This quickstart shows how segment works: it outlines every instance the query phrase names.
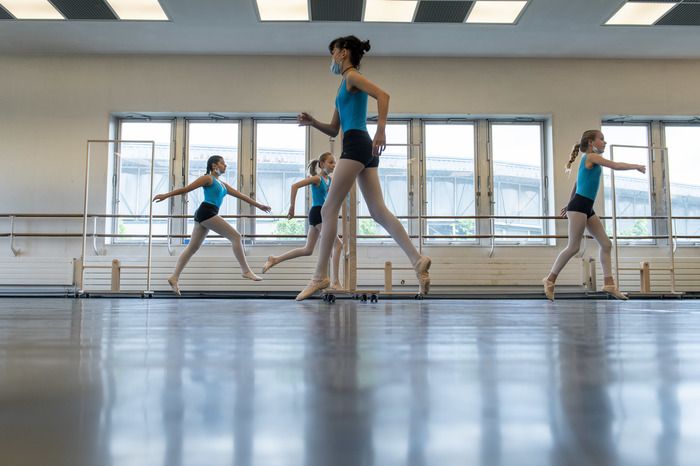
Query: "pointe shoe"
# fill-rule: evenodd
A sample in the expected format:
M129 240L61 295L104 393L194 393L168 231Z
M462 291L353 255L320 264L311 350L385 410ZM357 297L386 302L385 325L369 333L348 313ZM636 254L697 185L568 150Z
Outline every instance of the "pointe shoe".
M342 290L343 288L342 284L338 281L336 281L331 284L330 288L334 290Z
M251 271L247 272L240 275L244 278L254 281L262 281L263 279Z
M546 298L550 300L550 301L554 301L554 295L555 283L549 280L546 277L542 279L542 282L544 286L544 291Z
M267 260L262 269L262 273L264 274L277 263L274 262L273 256L269 256L267 259Z
M619 300L628 300L628 296L620 291L616 285L605 285L602 287L602 291L610 295Z
M430 285L430 277L428 271L431 265L431 258L427 256L421 256L418 260L414 265L414 269L419 282L419 293L422 295L426 295L429 293Z
M310 297L318 291L328 288L330 284L330 280L327 278L320 280L311 280L304 290L299 293L296 298L296 301L301 301Z
M167 279L167 280L172 290L177 296L181 296L181 292L180 292L178 280L173 277L171 277Z

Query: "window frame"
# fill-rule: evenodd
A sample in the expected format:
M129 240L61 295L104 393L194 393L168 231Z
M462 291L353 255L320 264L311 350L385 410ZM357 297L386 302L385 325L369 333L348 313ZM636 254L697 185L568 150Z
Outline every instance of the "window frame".
M654 151L648 148L646 161L648 170L649 184L650 216L655 216L658 211L658 202L655 178ZM630 121L625 121L605 120L601 120L601 132L605 126L629 126L641 127L643 126L647 128L647 146L654 146L653 121L649 120L638 119ZM658 246L658 239L618 239L618 245L623 246L643 247ZM607 212L605 205L606 188L605 183L605 174L602 173L601 188L603 192L602 205L604 214L603 217L609 217L612 222L612 212ZM651 228L649 235L652 236L656 235L659 230L657 220L652 219L649 223ZM603 218L602 222L604 227L607 220ZM606 158L611 159L610 154L605 154Z
M110 202L111 211L113 215L118 215L120 201L121 161L121 143L124 123L133 123L137 122L146 123L170 123L170 145L168 159L168 190L173 190L173 178L176 141L176 117L163 117L153 118L146 116L138 118L126 117L115 117L115 139L117 142L113 144L112 163L113 174L112 181L112 198ZM115 245L133 246L148 243L146 236L142 239L123 239L118 236L110 237L108 244ZM117 235L118 233L119 217L112 217L110 224L110 234ZM169 241L163 238L152 238L154 244L165 244ZM172 199L168 199L168 212L172 212Z
M251 132L250 173L250 193L257 201L257 196L258 162L257 158L258 142L258 123L267 123L298 124L296 115L295 117L281 115L277 117L272 116L268 117L259 117L251 116ZM285 237L264 239L254 237L250 239L253 245L268 246L293 245L305 243L306 239L302 238ZM307 175L306 168L310 162L310 126L304 126L305 135L304 174L304 178ZM255 208L251 206L244 206L241 200L239 203L239 211L240 215L245 215L244 211L248 213L257 214ZM246 233L253 235L257 234L257 219L251 219ZM311 205L309 189L304 195L304 207L305 215L307 215ZM309 227L308 220L304 220L304 235L308 237ZM292 189L290 184L286 189Z
M671 187L670 158L667 150L663 153L661 172L662 190L665 194L664 201L672 206L672 195L670 191ZM666 127L697 127L700 131L700 121L696 118L691 120L659 120L660 134L659 136L662 147L666 147ZM700 239L676 239L674 244L678 247L695 247L700 246ZM677 233L676 228L674 222L673 229L674 236ZM668 191L666 188L666 182L668 182ZM673 214L673 210L670 212Z
M237 137L238 139L237 164L238 173L236 177L236 184L234 188L241 191L240 186L242 179L241 169L242 165L242 148L243 118L226 117L208 118L186 116L183 120L184 122L184 130L182 176L184 187L194 180L189 180L190 156L190 123L204 123L208 122L213 123L238 123ZM184 215L188 215L189 195L188 194L181 196L179 207L181 211ZM229 243L221 240L215 241L210 241L214 238L208 236L203 244L215 246L225 246L230 247ZM182 218L177 223L177 227L182 234L187 234L187 228L188 218ZM234 226L240 233L241 229L241 219L237 218ZM240 199L236 199L237 210L239 216L242 208ZM172 225L176 224L174 219Z
M493 125L517 125L538 126L541 140L540 151L540 181L542 189L541 201L542 205L542 217L549 217L549 206L550 192L548 170L549 170L547 142L545 131L547 120L538 118L509 118L505 119L495 118L485 119L488 135L486 156L489 172L486 189L489 195L489 205L487 210L491 216L496 216L496 194L493 148ZM536 241L529 241L525 239L508 239L494 238L494 242L497 247L509 246L526 247L533 247L552 246L552 241L547 238L541 238ZM542 236L550 235L550 222L543 218L542 223L543 227ZM495 235L495 219L489 222L489 235Z
M473 184L474 206L474 215L479 217L479 197L481 196L479 166L479 141L478 120L453 118L455 119L444 119L420 118L421 137L420 154L421 159L420 168L420 175L422 203L418 207L420 216L425 212L427 217L428 187L427 178L428 164L428 157L426 151L426 127L430 125L450 125L471 126L473 133ZM466 238L462 239L451 238L441 239L433 239L423 238L423 245L431 247L469 246L467 247L482 246L479 237L470 239ZM428 218L426 218L422 224L423 230L421 234L427 236L428 234ZM481 225L480 219L475 219L475 235L480 235Z

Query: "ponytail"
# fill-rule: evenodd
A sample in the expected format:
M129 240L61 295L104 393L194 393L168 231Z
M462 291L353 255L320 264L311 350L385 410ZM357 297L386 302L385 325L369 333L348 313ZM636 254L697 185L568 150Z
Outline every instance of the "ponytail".
M308 171L310 176L316 176L318 173L318 169L321 162L324 162L333 155L329 152L325 152L317 159L311 161L308 166Z
M570 158L566 165L566 169L565 171L568 176L571 172L571 167L573 163L581 151L588 152L591 142L595 141L598 135L601 134L599 130L586 130L582 135L579 143L575 144L571 153Z
M573 149L571 153L569 161L566 164L565 172L569 177L571 172L571 167L573 163L579 154L580 152L580 143L578 143L573 146Z
M308 166L308 171L310 176L314 176L317 175L318 169L319 163L320 165L320 161L319 159L315 159L310 162Z

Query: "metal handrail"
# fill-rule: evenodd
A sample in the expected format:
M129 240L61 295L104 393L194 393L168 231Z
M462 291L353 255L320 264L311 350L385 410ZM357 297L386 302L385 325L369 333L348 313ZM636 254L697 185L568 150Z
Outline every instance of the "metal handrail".
M441 219L511 219L534 220L566 220L566 217L556 216L506 216L502 215L492 216L477 215L467 216L448 216L446 215L434 216L395 216L399 219L411 219L415 220L420 219L426 220ZM73 218L78 219L83 218L83 214L77 214L59 213L55 214L33 213L0 213L0 218L9 218L13 217L17 219L24 218ZM222 218L276 219L288 219L287 215L272 215L222 214ZM150 217L145 214L141 215L135 214L90 214L89 212L88 217L91 218L95 217L108 219L117 218L146 219ZM617 220L634 220L638 219L661 220L665 220L669 216L618 216ZM153 219L172 219L193 218L193 215L185 214L157 214L152 216ZM673 220L700 220L700 216L673 216ZM304 219L309 217L302 215L295 215L292 219ZM613 216L598 216L602 220L612 220ZM371 219L371 216L357 216L358 219Z

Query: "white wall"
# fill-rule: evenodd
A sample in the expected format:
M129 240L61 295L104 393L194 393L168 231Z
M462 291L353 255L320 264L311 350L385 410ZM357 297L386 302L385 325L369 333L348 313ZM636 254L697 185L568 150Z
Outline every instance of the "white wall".
M108 138L111 112L202 112L291 113L308 110L321 119L330 118L338 80L327 72L329 60L323 57L136 56L81 56L53 57L0 56L0 213L25 212L81 212L86 139ZM560 170L582 130L599 126L604 115L692 115L700 112L700 95L691 84L700 74L700 61L489 59L372 58L366 57L363 71L391 94L391 114L432 114L528 114L551 115L552 125L555 206L561 206L569 196L570 183ZM26 256L79 256L78 240L19 240ZM548 262L560 248L504 248L499 254L544 258ZM31 222L30 231L74 229L63 222ZM467 263L470 257L485 257L484 249L466 247L457 254ZM326 139L315 134L311 141L311 154L327 146ZM0 256L10 256L8 241L0 239ZM95 174L106 180L106 163L95 167ZM441 249L432 254L454 256L456 248ZM533 282L545 269L541 266L533 273ZM385 252L401 260L395 250ZM685 255L695 255L695 250L686 250Z

